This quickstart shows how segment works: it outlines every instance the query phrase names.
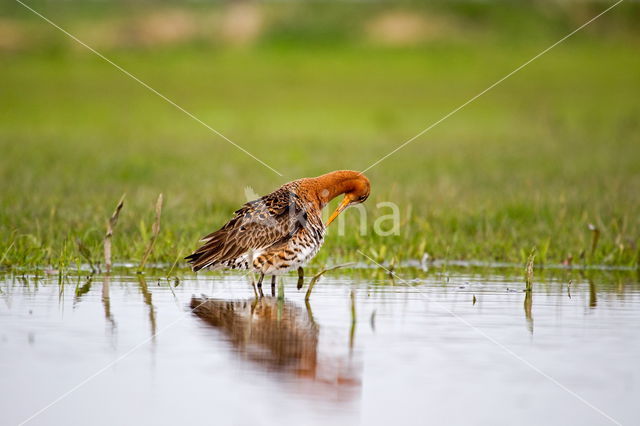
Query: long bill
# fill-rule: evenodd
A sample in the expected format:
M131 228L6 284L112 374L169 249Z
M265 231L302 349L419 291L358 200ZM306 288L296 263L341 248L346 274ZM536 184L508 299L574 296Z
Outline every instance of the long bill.
M348 206L350 202L349 198L345 196L345 197L337 208L332 214L329 218L325 226L329 226L340 213Z

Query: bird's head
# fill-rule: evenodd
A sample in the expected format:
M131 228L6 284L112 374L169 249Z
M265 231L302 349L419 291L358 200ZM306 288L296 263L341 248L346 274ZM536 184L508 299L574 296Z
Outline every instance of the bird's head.
M329 218L325 226L327 226L336 219L338 215L348 207L357 204L364 202L370 195L370 180L359 172L343 170L344 171L336 171L319 177L320 187L320 199L322 205L326 205L329 201L338 196L344 193L344 198L336 209Z

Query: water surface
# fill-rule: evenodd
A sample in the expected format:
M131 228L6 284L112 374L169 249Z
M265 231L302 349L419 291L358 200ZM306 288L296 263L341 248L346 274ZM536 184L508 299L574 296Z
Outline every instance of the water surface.
M532 294L525 293L520 279L508 278L491 271L477 273L463 270L419 278L408 269L400 274L410 281L350 277L348 272L326 277L317 286L308 305L293 276L285 280L285 297L255 298L246 278L239 276L202 276L183 279L176 288L165 279L136 276L73 278L61 286L57 277L45 278L6 276L0 283L0 410L3 424L135 424L297 425L480 424L638 424L640 420L640 286L634 274L548 278L536 283Z

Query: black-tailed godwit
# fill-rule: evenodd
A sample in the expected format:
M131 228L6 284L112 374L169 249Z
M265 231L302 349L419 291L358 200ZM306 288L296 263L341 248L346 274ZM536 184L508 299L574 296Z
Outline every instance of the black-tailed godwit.
M352 205L364 202L370 194L370 181L359 172L342 170L329 173L318 177L299 179L285 184L275 191L256 200L248 202L235 212L234 217L218 230L206 236L200 241L204 244L185 259L191 264L194 271L205 269L229 269L252 270L260 274L258 285L260 292L264 275L272 275L272 290L275 285L275 276L297 268L301 285L303 277L303 266L316 255L324 241L325 229L343 210ZM344 193L344 199L324 225L321 218L322 209L334 198Z

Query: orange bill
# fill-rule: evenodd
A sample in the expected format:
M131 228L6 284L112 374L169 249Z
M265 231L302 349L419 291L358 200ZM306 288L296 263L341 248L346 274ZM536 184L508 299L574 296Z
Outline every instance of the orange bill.
M347 197L345 197L337 208L332 214L328 220L325 226L329 226L332 221L347 207L351 200Z

